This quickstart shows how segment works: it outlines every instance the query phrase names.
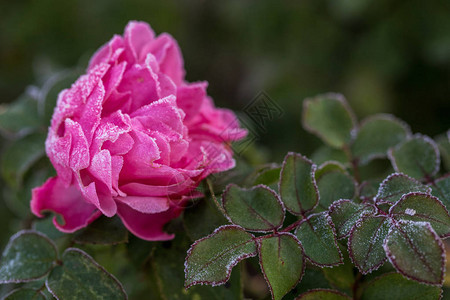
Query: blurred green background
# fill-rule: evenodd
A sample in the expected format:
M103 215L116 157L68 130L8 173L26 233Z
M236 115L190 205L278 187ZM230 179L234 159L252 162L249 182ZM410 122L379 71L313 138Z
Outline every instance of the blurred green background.
M309 155L319 143L318 139L302 130L300 120L303 98L330 91L344 93L359 118L378 112L393 113L411 125L413 132L421 132L433 136L446 131L450 126L450 4L449 0L411 1L330 0L276 1L150 1L146 0L56 1L52 0L24 1L0 1L0 103L14 101L31 83L40 86L55 72L77 66L84 68L90 56L116 33L121 34L129 19L148 21L157 33L168 32L177 39L183 52L188 81L209 80L208 92L220 106L241 110L263 90L283 109L283 116L266 123L263 130L257 130L259 138L255 145L261 149L265 160L280 162L287 151L296 151Z
M263 90L284 111L282 116L266 123L263 130L257 130L258 138L254 146L259 149L259 160L280 162L288 150L308 155L320 144L318 139L303 130L300 122L303 99L320 93L337 92L344 94L360 119L371 114L382 112L392 113L410 124L413 131L433 136L443 133L450 128L450 0L407 1L367 0L246 1L242 0L215 1L83 0L78 1L34 0L0 0L0 105L13 101L30 85L40 86L55 72L75 67L85 68L89 57L116 33L121 34L129 20L146 20L157 33L168 32L176 38L182 49L188 81L208 80L208 91L218 105L241 111ZM19 222L1 200L4 195L4 183L0 181L0 248L4 245L11 234L20 227Z
M283 118L267 123L266 133L260 135L259 144L267 148L268 159L279 161L287 151L298 151L308 154L318 141L302 130L300 122L301 102L303 98L330 91L344 93L359 117L378 112L393 113L410 124L414 132L421 132L433 136L450 128L450 4L449 0L411 1L363 0L241 1L152 1L144 0L58 1L50 0L28 1L0 1L0 102L13 101L30 84L41 84L53 71L80 65L84 68L91 54L116 33L121 33L129 19L148 21L157 33L168 32L177 39L183 52L188 81L209 80L209 93L219 105L241 111L262 89L285 110Z

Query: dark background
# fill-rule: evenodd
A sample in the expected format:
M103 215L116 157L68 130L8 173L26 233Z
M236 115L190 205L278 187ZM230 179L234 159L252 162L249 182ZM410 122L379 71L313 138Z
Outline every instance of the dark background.
M50 0L28 1L2 1L0 7L0 102L12 102L30 83L39 85L53 72L78 65L84 68L91 54L116 33L122 34L125 25L131 19L148 21L157 33L170 32L178 41L183 52L188 81L209 80L209 93L220 106L241 110L261 91L265 91L284 111L283 117L266 124L257 145L263 148L267 160L280 161L287 151L296 151L308 154L319 142L300 127L301 102L304 98L331 91L344 94L360 118L378 112L392 113L409 123L414 131L434 136L450 128L450 4L449 0L413 1L364 0L242 1L160 1L136 0L129 1L107 0L58 1Z

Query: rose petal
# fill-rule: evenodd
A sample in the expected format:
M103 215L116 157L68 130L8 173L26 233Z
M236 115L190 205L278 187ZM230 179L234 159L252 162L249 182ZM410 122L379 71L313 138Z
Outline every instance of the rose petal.
M144 46L150 42L154 39L154 32L147 23L143 22L132 21L128 23L125 29L124 36L125 42L127 47L126 52L129 53L128 57L132 56L136 62L141 62L146 57L142 55Z
M177 90L177 103L178 107L184 111L186 115L185 122L188 123L198 114L202 105L203 100L206 95L206 88L208 84L207 82L198 82L200 83L187 84L181 85Z
M116 200L126 204L133 209L146 214L153 214L163 212L169 210L169 199L166 197L150 197L130 196L125 197L117 197Z
M127 228L135 235L142 239L150 241L161 241L173 239L174 234L169 234L163 231L163 227L171 220L179 216L184 207L180 206L172 206L166 211L160 213L150 214L146 214L136 211L129 206L118 201L118 214Z
M84 199L77 186L73 185L66 187L56 176L47 180L41 187L35 188L32 191L31 209L34 214L39 217L43 217L42 212L48 211L52 211L60 215L63 220L63 224L60 224L57 217L54 217L53 222L56 227L61 231L70 233L86 226L102 214L100 213L94 205L87 203Z
M88 70L89 72L92 68L101 63L106 63L110 61L116 52L119 48L123 46L123 41L122 37L118 35L114 35L112 39L107 43L100 48L93 56L90 61Z

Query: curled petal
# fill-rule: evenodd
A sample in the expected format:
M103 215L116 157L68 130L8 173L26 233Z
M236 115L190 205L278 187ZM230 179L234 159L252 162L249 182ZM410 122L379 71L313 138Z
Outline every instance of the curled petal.
M56 177L54 177L49 179L40 187L33 189L32 194L31 209L34 214L39 217L43 217L43 212L47 211L51 211L56 213L62 217L62 223L60 223L58 218L54 216L53 223L60 231L70 233L86 226L102 214L97 210L95 206L85 201L81 193L76 185L72 185L67 187Z

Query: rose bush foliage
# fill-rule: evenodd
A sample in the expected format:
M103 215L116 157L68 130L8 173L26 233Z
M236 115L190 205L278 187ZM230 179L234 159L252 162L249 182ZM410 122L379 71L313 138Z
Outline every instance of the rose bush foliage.
M86 226L102 214L111 217L117 214L129 230L140 238L148 240L169 240L174 236L164 232L163 225L180 214L187 200L199 196L194 190L202 179L210 174L231 169L235 163L228 143L245 137L246 131L240 128L235 115L229 110L216 108L206 93L207 82L187 83L184 78L183 60L177 42L168 34L155 35L149 25L143 22L129 22L123 36L116 35L91 58L86 74L82 76L69 88L59 94L46 141L46 152L57 172L57 176L50 179L32 192L31 210L36 216L43 217L43 211L53 211L63 218L54 218L55 227L64 232L73 232Z

